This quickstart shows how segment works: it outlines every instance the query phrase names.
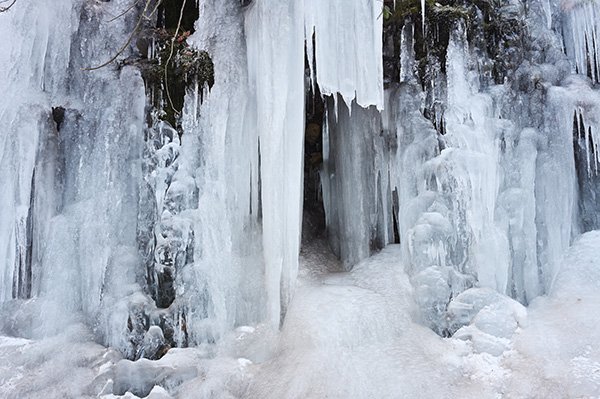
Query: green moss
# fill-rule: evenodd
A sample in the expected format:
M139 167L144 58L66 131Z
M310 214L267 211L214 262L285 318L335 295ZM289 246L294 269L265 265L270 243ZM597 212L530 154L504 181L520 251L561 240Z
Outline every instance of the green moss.
M142 41L142 46L154 40L156 51L155 57L148 59L139 59L137 63L147 86L156 96L153 102L158 105L162 97L166 103L163 108L161 117L173 126L177 126L177 119L183 107L186 88L197 82L201 88L207 85L211 88L214 83L214 65L208 53L204 51L198 51L188 46L185 40L189 32L182 33L173 43L172 39L175 32L164 29L154 29L146 32ZM171 45L174 46L171 54ZM168 100L169 96L173 104Z
M208 52L196 50L188 46L186 39L194 30L194 24L198 17L198 1L192 0L172 0L163 0L158 7L156 20L147 23L146 28L137 35L137 46L139 53L139 57L126 60L125 63L136 65L140 70L149 94L153 95L152 103L159 111L160 118L170 123L173 127L177 127L179 116L183 107L186 89L197 82L200 87L207 86L212 87L214 80L214 66ZM148 48L153 48L153 54L148 54Z
M500 57L503 51L513 46L519 46L525 25L521 21L509 18L500 12L501 4L494 0L426 0L425 15L425 31L419 28L423 25L421 4L421 0L404 0L396 1L395 9L393 0L385 0L384 6L386 10L383 14L384 20L384 32L394 35L399 35L404 24L410 22L415 26L414 49L419 70L418 74L424 86L428 81L427 70L431 62L438 61L442 72L445 72L447 47L449 42L450 34L459 22L463 23L467 30L467 35L470 43L487 51L490 59L494 60L493 77L497 82L501 82L510 68L506 61L506 57ZM397 37L394 43L400 43ZM399 56L399 49L395 50Z

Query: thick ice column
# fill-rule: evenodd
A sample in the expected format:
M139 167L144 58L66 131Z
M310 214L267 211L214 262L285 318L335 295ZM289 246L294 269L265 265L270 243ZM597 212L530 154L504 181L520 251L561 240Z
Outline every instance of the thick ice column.
M250 85L255 95L257 129L260 145L262 211L263 215L263 241L265 264L265 276L267 288L267 316L272 325L279 325L281 314L285 312L297 274L301 221L303 165L304 103L304 13L303 2L292 0L260 0L253 5L246 16L246 36Z
M457 230L462 225L467 227L466 236L459 237L463 244L470 246L467 265L477 274L480 285L490 287L504 293L507 287L508 273L508 247L505 233L495 225L495 216L499 186L499 149L496 136L498 131L493 113L492 100L487 94L478 93L477 82L469 78L470 74L467 67L468 59L465 34L462 28L458 27L451 37L447 55L448 107L446 114L446 125L447 132L445 140L449 148L442 151L442 158L454 175L452 182L446 181L447 177L436 172L436 178L441 187L452 187L448 195L455 197L460 208L453 211Z
M200 17L196 25L197 30L189 40L192 46L209 52L214 63L215 76L213 88L192 87L186 96L182 122L183 130L182 145L172 181L178 185L196 190L192 200L186 193L178 199L183 209L171 218L175 232L186 223L193 228L192 244L187 249L194 254L177 271L175 285L175 301L170 309L178 313L178 343L191 345L217 340L236 325L255 324L264 319L265 288L259 220L261 211L259 206L258 141L256 134L256 116L251 106L256 104L254 96L249 99L246 52L246 46L243 35L244 13L236 0L213 0L200 3Z
M335 253L339 256L347 270L363 259L367 258L375 245L377 226L377 175L375 171L375 140L381 130L380 116L375 107L364 109L352 101L352 112L340 98L337 105L338 109L336 118L334 100L327 100L327 122L324 126L327 152L324 156L324 167L323 180L327 188L324 192L326 218L329 241Z
M315 35L316 78L322 95L331 95L339 92L348 107L354 98L360 106L365 108L374 104L379 110L383 109L384 98L383 91L383 56L382 29L383 19L381 15L383 3L376 0L306 0L306 43L309 60L312 60L313 50L312 36Z

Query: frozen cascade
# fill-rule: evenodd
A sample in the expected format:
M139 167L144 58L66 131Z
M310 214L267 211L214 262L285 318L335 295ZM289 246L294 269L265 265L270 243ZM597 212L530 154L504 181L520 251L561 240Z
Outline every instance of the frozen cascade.
M141 175L141 126L144 110L141 82L132 68L123 68L120 83L111 67L91 72L80 69L102 63L111 57L125 40L136 14L108 22L104 16L126 8L125 0L108 4L65 3L44 18L45 2L28 15L23 8L7 15L12 24L3 25L8 38L18 34L23 18L40 16L39 38L29 52L48 51L30 62L16 65L41 69L34 73L16 70L9 91L19 93L40 92L26 99L39 98L46 113L29 127L33 131L60 130L60 134L36 136L27 135L3 136L3 140L35 140L30 144L10 141L10 148L22 148L21 152L5 151L3 171L18 165L23 169L6 174L15 177L14 188L4 193L19 193L17 201L4 196L6 219L14 213L17 218L2 231L6 263L2 269L3 299L41 295L51 299L44 304L50 325L38 330L49 334L65 321L58 313L99 320L97 333L108 343L137 357L144 331L155 323L177 334L172 338L179 346L214 340L237 324L254 323L266 317L276 326L290 299L296 277L300 235L301 210L305 27L313 15L330 15L317 11L318 5L281 4L292 12L288 20L276 17L289 11L257 3L246 11L246 44L240 38L242 14L233 2L228 6L202 3L198 32L189 40L198 47L209 49L217 64L217 82L210 94L199 86L187 96L182 126L186 134L180 144L177 132L155 118L148 128L148 157ZM362 44L359 50L349 44L339 51L353 66L344 80L326 82L337 77L327 56L320 55L317 83L365 104L382 104L380 25L374 4L370 1L353 10L336 4L336 18L365 20L361 34L373 41L348 41ZM318 55L336 48L330 21L314 21L315 31L319 31ZM272 62L255 54L263 54L264 37L279 37L291 27L290 46L285 43L271 52ZM73 14L72 25L50 26L54 13ZM112 99L113 107L104 106L113 85L121 87L122 106L118 96ZM236 170L226 171L229 154L236 154ZM238 28L216 32L218 21ZM1 64L9 66L21 55L13 54ZM230 80L233 75L247 85L236 85ZM127 169L114 166L131 158ZM265 281L261 280L262 258L265 262ZM70 237L78 237L71 246L63 243ZM32 75L32 83L16 77ZM348 83L361 80L356 91ZM25 129L24 118L19 117L19 129ZM45 165L33 174L35 162ZM369 53L367 57L356 57L357 51ZM71 46L54 46L60 42L70 42ZM223 265L224 272L214 268L215 263ZM280 62L284 49L290 56ZM274 71L290 70L284 77ZM289 87L289 74L297 77ZM56 103L56 116L48 113ZM119 114L130 115L131 119L115 117ZM114 306L118 311L103 313ZM268 66L274 73L263 73ZM147 269L136 267L141 261ZM247 51L248 59L239 55ZM13 112L14 106L2 111Z
M7 192L9 196L17 194L19 209L14 209L15 199L4 197L2 220L9 238L3 241L3 283L1 293L3 299L37 297L44 298L42 327L38 326L34 335L44 335L58 331L80 311L107 343L120 347L128 316L115 311L116 304L125 300L135 282L137 191L136 183L139 176L140 140L144 106L143 85L138 72L130 67L119 72L102 71L92 74L80 70L108 59L125 36L132 18L126 18L109 29L100 22L96 6L67 2L39 2L20 7L7 15L8 23L2 23L3 35L11 43L25 43L25 47L11 46L0 63L11 71L11 78L2 82L12 101L2 104L3 120L12 121L14 135L4 135L3 177L9 177L16 190ZM11 154L20 156L12 163L20 168L10 171ZM66 22L60 25L54 22L66 16ZM125 2L115 2L114 9L122 7ZM22 262L24 247L27 254L27 262ZM28 235L22 234L27 219ZM115 45L98 45L105 40ZM13 271L19 273L19 279L14 278ZM35 22L37 29L27 28ZM28 61L15 64L16 59ZM16 110L19 114L10 116Z
M399 240L405 248L404 256L414 284L423 290L417 297L428 317L436 320L446 307L449 298L474 285L490 287L527 303L550 288L562 255L583 224L587 224L586 230L594 228L596 208L594 182L596 160L595 135L596 92L576 76L564 87L551 87L565 72L563 59L550 47L555 40L549 30L551 20L547 5L542 2L531 6L531 12L543 15L530 28L548 48L539 52L558 67L546 65L539 69L519 69L522 79L538 80L537 92L525 87L517 102L523 107L543 107L542 113L529 115L514 107L513 93L505 84L482 88L474 54L470 53L464 29L459 26L452 32L448 49L445 81L435 83L446 90L441 135L419 114L410 113L419 108L417 94L406 86L388 91L381 135L377 116L355 137L367 135L366 144L347 149L344 156L362 164L360 178L354 171L352 182L337 182L342 187L359 185L370 189L338 195L337 202L326 198L329 226L343 208L344 202L367 204L364 212L345 219L342 225L359 234L346 235L334 224L330 230L334 250L339 242L351 241L351 249L380 247L393 240L392 226L398 225ZM407 25L402 32L402 58L401 79L410 86L414 53L410 49L414 32ZM577 114L580 147L579 166L574 163L572 139L573 114L565 113L566 108ZM332 135L336 125L330 121L326 125L329 157L325 159L325 172L332 174ZM338 171L333 180L324 176L324 194L334 191L332 182L344 175ZM359 162L352 154L368 150L372 145L376 151ZM352 112L350 126L360 126L366 117ZM357 258L340 252L342 259L352 265ZM348 227L360 221L362 229ZM546 97L540 97L543 90L547 90Z
M397 42L387 43L380 1L362 0L212 0L200 1L194 34L183 36L192 48L208 51L214 65L214 85L189 84L178 127L161 119L161 108L135 64L143 41L126 49L118 64L92 72L81 68L102 64L117 52L135 25L143 4L113 21L107 21L132 5L129 1L20 1L0 19L0 69L10 77L1 81L0 120L4 129L0 136L0 354L0 397L240 397L272 398L365 397L497 397L503 395L529 397L594 397L600 392L600 352L593 346L599 323L593 312L599 303L595 254L600 238L595 230L600 228L600 98L597 47L598 1L512 0L473 18L498 18L500 30L523 23L526 29L498 44L494 60L482 43L490 33L461 22L465 11L437 3L426 10L422 0L395 33ZM323 99L321 187L328 241L307 242L300 259L306 97L318 87ZM399 53L397 76L384 78L383 51ZM445 41L442 56L422 53L426 34ZM446 12L456 20L432 23L426 18ZM419 16L428 29L414 29ZM345 271L328 252L327 243Z

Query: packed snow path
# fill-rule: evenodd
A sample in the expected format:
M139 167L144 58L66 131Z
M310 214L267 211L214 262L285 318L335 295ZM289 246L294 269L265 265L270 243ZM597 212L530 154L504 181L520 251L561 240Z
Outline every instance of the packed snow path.
M481 309L466 328L471 331L460 338L442 338L415 321L412 289L398 259L399 246L390 246L348 273L328 272L322 267L315 268L313 253L301 259L301 284L292 302L280 333L273 332L266 326L240 327L216 347L173 349L160 360L121 361L117 352L92 343L92 337L81 325L72 325L58 336L41 340L6 338L0 339L0 397L13 398L127 398L146 397L156 399L181 398L395 398L408 397L431 398L558 398L595 397L600 394L600 351L597 344L600 321L597 310L600 305L600 261L596 255L600 244L600 232L591 232L582 236L568 253L550 295L534 301L514 334L509 339L500 337L508 324L506 299L499 297ZM505 350L491 355L500 344L506 344ZM496 312L491 319L485 316L490 311Z

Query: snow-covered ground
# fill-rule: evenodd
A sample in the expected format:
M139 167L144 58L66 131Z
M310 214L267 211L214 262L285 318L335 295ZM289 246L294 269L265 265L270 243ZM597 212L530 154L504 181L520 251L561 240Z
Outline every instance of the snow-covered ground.
M0 337L0 397L13 398L147 397L156 398L499 398L590 398L600 397L600 348L597 344L600 333L600 260L597 255L600 244L600 232L590 232L580 237L568 252L549 295L536 299L526 310L512 300L486 289L472 289L457 297L451 306L448 316L457 324L468 323L451 338L443 338L419 324L411 285L399 259L400 247L392 245L360 264L350 273L328 272L322 262L335 262L323 254L306 253L301 260L300 284L280 332L274 332L265 326L239 327L216 347L172 349L160 360L124 361L116 351L95 344L89 332L80 323L69 326L57 336L40 340Z

